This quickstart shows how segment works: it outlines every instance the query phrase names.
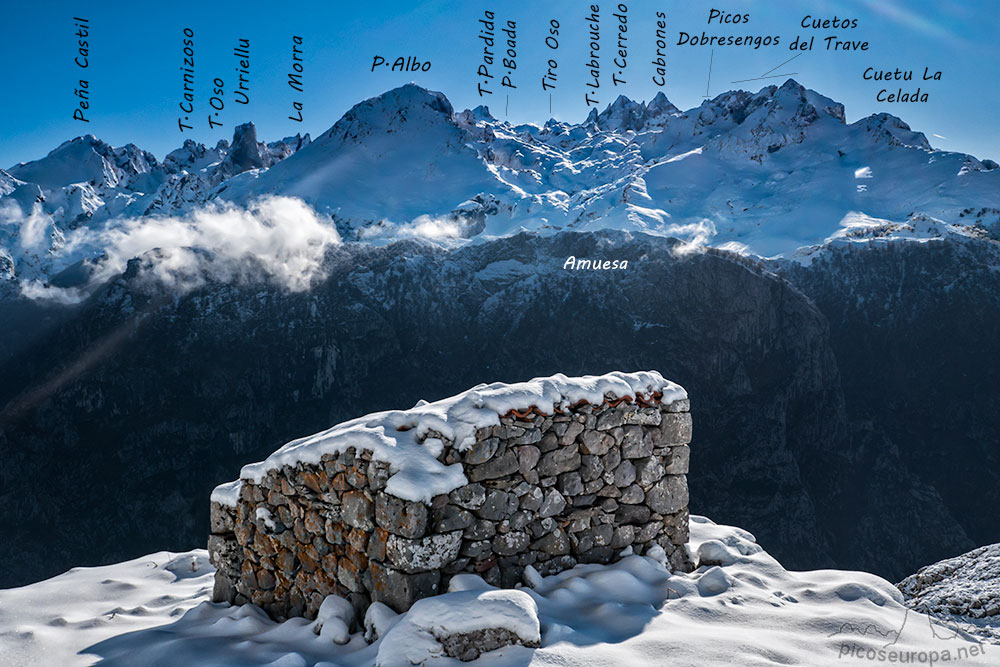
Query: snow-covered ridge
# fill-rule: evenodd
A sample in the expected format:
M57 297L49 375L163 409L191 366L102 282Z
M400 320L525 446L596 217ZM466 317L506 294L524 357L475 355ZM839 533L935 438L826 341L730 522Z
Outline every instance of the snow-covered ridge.
M568 377L562 374L513 384L496 383L479 385L460 394L431 403L421 402L408 410L394 410L364 416L335 426L325 431L287 443L262 462L246 465L241 470L240 479L258 483L270 471L299 463L318 464L324 455L340 453L350 447L371 450L374 459L389 462L391 471L385 491L402 499L429 502L432 497L449 492L468 483L460 464L445 465L437 459L446 442L462 452L474 443L476 430L499 424L499 417L513 411L536 410L544 414L551 414L581 401L602 405L608 395L627 400L645 399L668 403L686 399L686 390L654 371L627 373L617 371L601 376ZM212 493L211 501L230 506L236 506L241 485L239 481L218 486Z
M925 243L947 241L961 242L972 241L990 241L991 233L980 224L949 223L924 214L915 214L900 222L875 218L859 212L850 212L841 222L841 227L821 244L800 248L790 255L787 259L806 266L829 250L849 246L884 245L888 243L903 242Z

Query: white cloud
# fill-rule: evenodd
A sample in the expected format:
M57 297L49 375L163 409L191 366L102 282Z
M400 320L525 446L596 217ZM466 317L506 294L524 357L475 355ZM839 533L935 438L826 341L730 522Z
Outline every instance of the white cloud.
M322 277L323 259L327 248L342 241L332 222L317 215L315 211L299 199L287 197L269 197L257 200L244 209L227 203L213 204L176 217L152 217L111 220L97 227L82 227L67 233L65 244L54 252L60 265L67 266L82 258L101 257L89 285L95 285L124 271L130 259L141 257L150 261L147 275L170 287L184 290L195 288L209 279L226 282L268 279L292 291L306 290L315 279ZM52 291L26 281L24 287L25 295L38 297ZM57 298L67 298L66 294L51 296ZM22 222L22 243L25 234Z
M670 225L664 229L665 233L679 239L683 242L674 248L673 252L675 256L681 257L703 251L717 234L715 225L711 220L706 218L694 223Z
M399 228L399 236L408 236L432 239L459 238L461 234L461 229L454 221L442 218L435 218L428 215L423 215L416 218L410 223Z
M34 204L30 214L26 216L22 213L20 206L15 201L7 201L0 208L0 219L7 225L15 224L18 229L17 242L23 250L35 251L40 249L46 238L51 222L50 217L44 213L40 204Z
M404 238L421 238L442 241L449 239L457 239L462 237L462 230L459 224L451 218L422 215L406 223L397 223L384 219L374 224L362 227L358 231L358 238L370 242L389 242Z

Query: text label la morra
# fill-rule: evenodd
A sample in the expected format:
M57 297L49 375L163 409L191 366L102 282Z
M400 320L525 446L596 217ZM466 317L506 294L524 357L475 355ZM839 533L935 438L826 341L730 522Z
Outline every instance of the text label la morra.
M303 61L303 51L300 47L304 44L302 36L293 36L292 59L291 71L289 72L287 83L294 90L300 93L304 92L303 74L304 70ZM298 122L303 122L303 112L304 106L302 102L298 100L292 100L293 113L288 116L289 119Z

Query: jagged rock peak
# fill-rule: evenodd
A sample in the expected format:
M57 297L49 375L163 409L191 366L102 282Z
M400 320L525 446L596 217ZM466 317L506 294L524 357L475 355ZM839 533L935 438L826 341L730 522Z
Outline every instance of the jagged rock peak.
M24 167L37 164L48 158L73 151L88 151L92 150L100 154L107 154L112 151L112 147L96 137L95 135L89 133L87 134L78 136L65 141L47 153L45 157L37 160L22 162L12 166L8 171L14 173Z
M224 158L228 147L228 142L222 142L214 148L209 148L204 144L187 138L181 147L167 154L163 161L163 166L168 174L176 173L182 170L189 171L196 171L218 162Z
M19 163L8 170L11 175L26 182L35 183L43 187L63 187L76 183L89 182L114 187L128 181L134 177L155 170L158 165L156 157L131 143L117 149L89 133L64 142L39 160Z
M477 120L496 120L489 110L488 106L484 105L479 105L472 110L473 117Z
M234 136L232 144L234 148L239 145L241 141L251 140L255 142L256 140L256 125L251 121L236 126L234 130Z
M266 145L270 147L275 147L281 145L285 145L293 147L297 149L308 145L311 141L311 137L309 133L303 135L300 133L295 134L297 135L288 136L276 141L270 142Z
M411 82L356 104L332 127L316 141L324 141L337 138L344 140L355 139L366 135L402 130L404 125L416 126L426 124L454 123L454 110L450 102L443 93L429 90Z
M647 105L646 109L648 113L655 110L658 114L673 114L680 113L680 110L672 103L668 99L662 91L657 93L651 101Z
M271 164L278 162L306 147L311 143L311 138L309 134L302 135L298 133L296 135L286 137L280 140L271 142L266 144L266 150L269 156Z
M844 105L803 86L793 79L788 79L782 86L768 85L755 93L741 90L729 91L703 103L699 109L703 123L713 122L718 117L725 117L737 124L741 124L756 113L761 112L771 124L791 122L803 126L817 121L824 117L832 118L841 123L846 123Z
M659 92L649 103L635 101L621 94L596 117L597 124L602 130L619 132L631 130L637 132L650 129L662 129L670 116L681 114L680 110L670 102L663 93Z
M768 95L774 99L784 104L790 103L797 106L800 116L804 117L825 115L844 123L846 118L844 105L805 87L790 77L785 83Z
M239 173L252 169L266 168L271 162L266 145L257 141L256 128L253 122L249 122L235 127L232 144L226 158L226 163L234 169L234 173Z
M492 139L493 135L490 126L499 122L490 112L489 108L485 105L479 105L472 109L467 109L454 115L455 121L462 127L475 133L482 133L482 139Z
M642 130L645 105L634 101L623 95L619 95L614 102L608 105L604 111L598 115L597 120L598 126L605 130L620 131L630 130L637 131Z
M930 150L931 146L926 137L922 132L913 131L905 121L891 114L884 112L880 112L859 120L854 125L861 126L877 141L884 141L890 145L907 146L914 146Z

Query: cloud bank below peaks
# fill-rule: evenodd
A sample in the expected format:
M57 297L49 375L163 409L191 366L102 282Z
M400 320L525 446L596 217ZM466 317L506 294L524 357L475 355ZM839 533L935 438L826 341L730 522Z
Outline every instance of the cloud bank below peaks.
M143 258L144 275L167 287L184 291L196 288L210 281L236 283L269 280L291 291L303 291L323 276L323 259L328 248L342 241L332 221L321 216L298 198L272 196L256 200L245 208L226 203L214 203L178 217L151 217L111 220L96 228L82 227L67 233L64 242L49 252L67 268L82 260L89 262L92 270L85 287L69 290L45 286L37 281L27 281L21 289L28 297L48 296L67 301L72 291L82 295L91 288L123 272L132 258Z

